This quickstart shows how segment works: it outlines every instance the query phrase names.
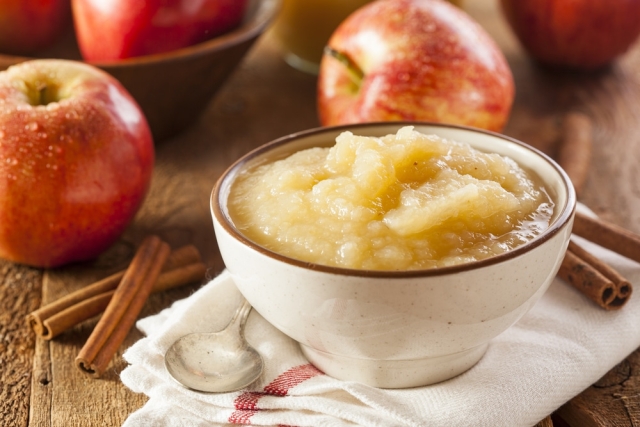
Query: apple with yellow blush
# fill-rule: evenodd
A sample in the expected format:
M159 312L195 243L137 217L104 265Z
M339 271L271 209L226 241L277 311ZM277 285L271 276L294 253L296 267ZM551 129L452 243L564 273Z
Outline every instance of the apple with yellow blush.
M381 121L420 120L464 125L496 131L501 131L509 118L515 91L511 70L501 50L480 25L459 8L443 0L380 0L367 4L354 12L333 32L321 62L318 80L317 106L321 124L326 126L351 123Z

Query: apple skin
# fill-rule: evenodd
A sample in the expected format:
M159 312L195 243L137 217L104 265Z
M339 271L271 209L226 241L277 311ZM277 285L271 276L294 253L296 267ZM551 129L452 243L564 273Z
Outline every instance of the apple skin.
M525 49L532 57L544 64L561 67L588 70L600 68L610 63L629 48L640 34L640 0L501 0L501 7L509 24Z
M71 0L76 36L82 56L87 61L107 61L167 52L202 42L228 31L240 24L247 5L247 0L109 0Z
M515 91L512 73L501 51L487 33L463 11L447 2L439 0L380 0L364 6L353 13L336 29L327 45L348 57L362 72L362 79L354 78L349 67L325 52L320 67L317 99L320 122L323 126L363 122L411 120L429 121L465 125L499 132L509 118Z
M3 0L0 4L0 52L5 54L18 55L28 55L51 46L61 37L70 22L70 0Z
M52 267L94 258L116 241L133 218L141 205L150 184L155 154L151 132L140 108L126 90L110 75L90 65L68 60L43 59L24 62L0 72L0 257L16 262L38 267Z

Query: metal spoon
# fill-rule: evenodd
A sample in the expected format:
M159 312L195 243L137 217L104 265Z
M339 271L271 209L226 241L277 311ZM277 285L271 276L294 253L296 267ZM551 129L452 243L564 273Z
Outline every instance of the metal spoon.
M227 392L239 390L254 382L261 375L263 368L263 360L257 351L248 344L244 338L244 326L252 307L245 299L243 303L236 312L228 325L222 331L211 333L192 333L179 338L167 351L165 355L165 367L170 374L177 382L186 387L197 391L210 392Z

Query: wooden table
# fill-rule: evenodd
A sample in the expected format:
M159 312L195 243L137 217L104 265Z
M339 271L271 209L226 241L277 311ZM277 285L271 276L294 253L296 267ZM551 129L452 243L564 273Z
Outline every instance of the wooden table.
M195 125L177 137L157 144L157 163L149 196L135 220L118 243L93 262L58 269L42 270L0 261L0 424L6 426L119 426L130 413L143 405L147 398L124 387L118 377L125 365L120 355L142 335L135 329L131 332L102 379L90 379L74 368L73 361L96 321L89 321L49 342L37 339L26 327L24 316L34 309L125 266L143 236L156 232L174 247L192 242L201 250L212 278L223 269L223 265L217 249L209 212L209 195L216 179L230 163L249 150L277 137L318 125L315 107L315 77L289 68L281 59L277 46L267 33L256 45ZM495 0L467 1L467 9L495 38L504 51L515 75L517 95L510 122L503 132L555 155L562 116L569 110L583 111L593 118L595 129L594 161L581 200L603 217L640 233L640 180L637 173L640 162L640 71L640 43L609 70L591 75L563 74L540 69L524 54L504 22ZM640 420L639 376L634 369L640 366L640 351L636 351L595 385L586 390L546 420L544 424L580 426L598 425L635 426ZM154 296L145 305L142 317L154 313L193 292L200 283Z

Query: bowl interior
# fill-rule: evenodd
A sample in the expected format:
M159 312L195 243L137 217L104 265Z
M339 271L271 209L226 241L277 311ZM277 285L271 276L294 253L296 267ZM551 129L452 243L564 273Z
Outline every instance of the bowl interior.
M570 219L574 211L576 200L575 192L566 173L550 158L536 149L524 143L502 135L486 131L453 125L434 124L421 122L386 122L384 123L367 123L315 129L290 135L264 145L245 155L230 167L220 178L212 195L212 204L213 212L222 224L234 237L248 245L270 256L305 267L310 265L274 253L249 240L235 228L227 208L227 202L233 182L238 174L245 168L283 158L297 151L307 148L321 146L326 147L335 145L335 138L342 132L348 130L357 135L370 136L379 136L395 133L400 127L410 125L420 132L427 134L434 134L453 140L467 143L481 151L497 153L511 158L525 168L530 170L539 176L555 206L549 228L535 239L506 253L472 263L423 271L410 272L378 271L365 273L372 276L404 274L446 274L464 269L479 267L499 262L505 259L514 257L537 246L559 231ZM361 271L312 265L312 268L323 270L338 271L345 274L363 274Z

